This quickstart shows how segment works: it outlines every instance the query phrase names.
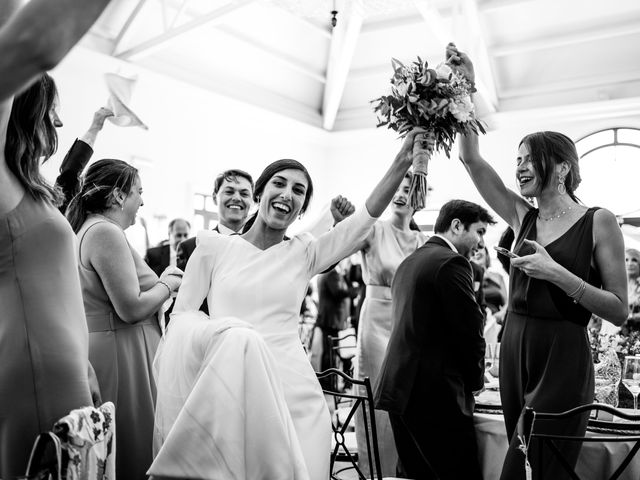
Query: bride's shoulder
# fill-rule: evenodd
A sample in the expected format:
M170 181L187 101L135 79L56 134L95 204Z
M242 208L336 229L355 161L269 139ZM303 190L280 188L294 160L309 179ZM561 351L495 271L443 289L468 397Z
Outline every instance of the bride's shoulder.
M205 248L210 247L214 247L222 242L230 238L215 231L209 230L204 230L198 232L196 236L196 245L201 246Z

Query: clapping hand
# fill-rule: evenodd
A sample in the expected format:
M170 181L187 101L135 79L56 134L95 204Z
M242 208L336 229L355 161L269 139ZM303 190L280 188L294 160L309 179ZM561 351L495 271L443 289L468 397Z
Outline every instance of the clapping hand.
M524 243L534 249L534 253L527 255L511 259L511 265L514 267L519 269L529 276L533 278L544 280L550 280L551 273L557 264L551 257L543 246L534 241L525 239Z
M354 213L355 209L354 205L346 198L340 195L332 199L330 209L335 225Z
M475 73L473 64L466 53L460 52L453 42L450 42L446 48L445 54L446 62L456 71L461 74L473 85L475 84Z

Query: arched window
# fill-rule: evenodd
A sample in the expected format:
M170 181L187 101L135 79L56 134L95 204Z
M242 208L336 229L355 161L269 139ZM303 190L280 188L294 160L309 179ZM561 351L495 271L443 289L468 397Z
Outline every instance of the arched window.
M575 194L588 206L600 206L608 209L618 216L640 216L640 129L634 128L621 127L603 130L588 135L575 142L580 158L580 170L582 182Z

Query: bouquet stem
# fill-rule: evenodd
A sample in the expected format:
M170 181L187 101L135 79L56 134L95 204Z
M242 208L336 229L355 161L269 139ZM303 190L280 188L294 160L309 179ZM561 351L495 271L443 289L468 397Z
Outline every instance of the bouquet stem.
M413 175L410 188L409 197L410 207L416 210L420 210L424 208L426 204L427 186L428 164L433 151L434 141L434 134L430 132L426 134L427 139L414 144L413 155Z

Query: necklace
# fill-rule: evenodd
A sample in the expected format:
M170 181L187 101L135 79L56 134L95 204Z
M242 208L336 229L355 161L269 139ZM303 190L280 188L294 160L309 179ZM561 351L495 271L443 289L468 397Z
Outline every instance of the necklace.
M565 215L568 211L572 210L573 206L569 206L564 210L563 210L559 213L558 214L547 217L542 217L539 212L538 214L538 218L543 221L551 221L559 218Z

